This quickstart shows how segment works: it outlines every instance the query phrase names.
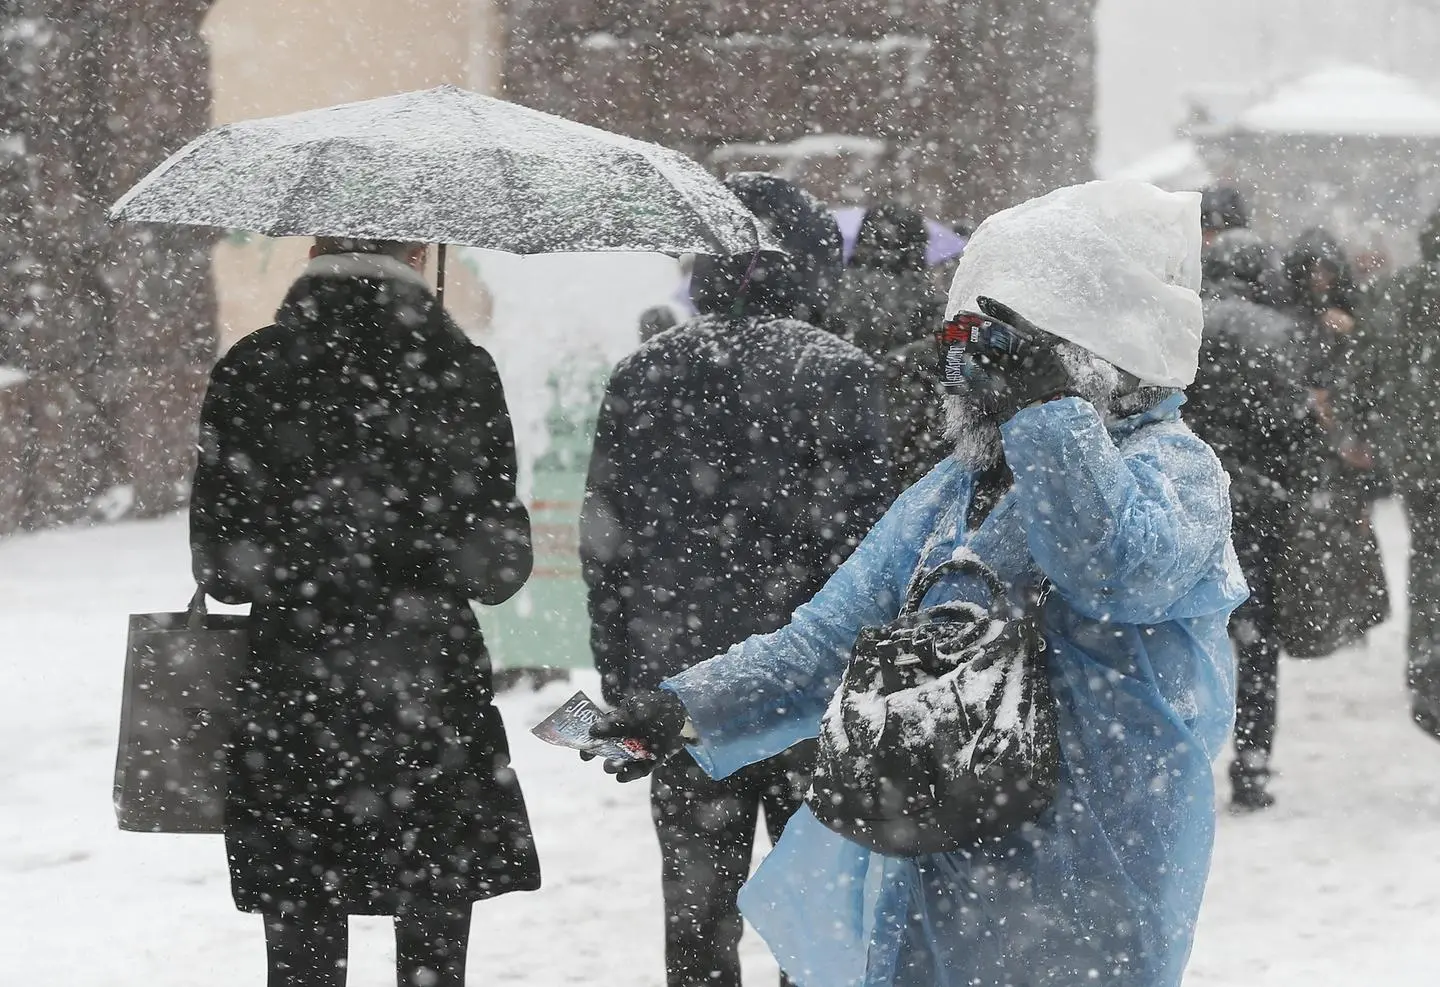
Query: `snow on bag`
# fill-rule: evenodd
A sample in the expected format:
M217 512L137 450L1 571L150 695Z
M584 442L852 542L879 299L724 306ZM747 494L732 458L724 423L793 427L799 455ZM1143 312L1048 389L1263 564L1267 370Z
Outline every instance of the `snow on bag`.
M248 655L248 615L207 615L203 591L197 591L185 613L131 614L113 796L120 830L177 833L219 833L223 831L226 763L239 673Z
M1004 835L1037 818L1052 801L1058 780L1059 752L1055 710L1045 666L1046 646L1038 625L1038 597L1026 612L1010 613L1003 583L974 555L951 559L913 580L904 606L893 623L861 629L841 684L822 718L815 774L809 804L816 817L830 829L887 857L956 852ZM991 587L993 602L989 610L965 601L919 609L925 596L942 578L954 574L979 578Z

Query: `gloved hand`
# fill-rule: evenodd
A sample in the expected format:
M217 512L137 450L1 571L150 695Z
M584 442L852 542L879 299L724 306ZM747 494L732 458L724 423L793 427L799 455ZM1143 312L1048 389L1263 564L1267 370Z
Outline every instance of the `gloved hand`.
M1000 423L1008 422L1018 411L1037 403L1075 394L1073 378L1056 350L1060 339L1029 322L1008 306L983 295L976 300L982 313L1011 327L1019 338L1018 351L1013 353L995 349L976 351L974 358L980 373L975 389L983 407Z
M636 694L625 700L591 727L590 733L593 738L615 740L638 739L653 756L653 760L633 761L607 760L604 766L607 772L616 775L622 783L648 776L660 762L682 750L685 745L684 732L688 717L684 706L678 696L666 689ZM596 755L581 754L588 761Z

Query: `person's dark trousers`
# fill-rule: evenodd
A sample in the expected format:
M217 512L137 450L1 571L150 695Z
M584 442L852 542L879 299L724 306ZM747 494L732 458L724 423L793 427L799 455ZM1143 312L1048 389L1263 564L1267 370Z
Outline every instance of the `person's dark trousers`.
M1232 785L1238 791L1243 788L1263 789L1268 785L1277 717L1280 646L1266 629L1243 619L1232 621L1232 634L1237 656L1237 699L1234 744L1236 757L1231 769Z
M342 914L302 917L267 914L265 920L268 967L267 987L345 987L348 952L348 917ZM419 904L395 919L398 987L464 987L471 907L469 903L450 905Z
M784 826L802 803L809 786L815 751L813 743L802 744L776 757L748 767L721 781L711 780L688 754L679 754L657 768L652 778L652 809L662 856L662 880L666 928L667 987L739 987L741 981L738 948L744 926L735 900L750 870L758 813L763 810L770 841L778 841Z
M1430 485L1422 488L1405 490L1404 499L1409 521L1410 547L1408 587L1409 625L1408 630L1408 676L1414 717L1419 726L1440 737L1440 492Z
M1248 516L1237 511L1232 536L1240 564L1251 593L1231 617L1230 634L1237 656L1236 717L1234 735L1235 758L1229 770L1236 804L1256 808L1269 804L1270 762L1275 739L1277 717L1279 661L1282 649L1276 635L1273 592L1276 570L1283 547L1282 520L1268 512L1263 516Z

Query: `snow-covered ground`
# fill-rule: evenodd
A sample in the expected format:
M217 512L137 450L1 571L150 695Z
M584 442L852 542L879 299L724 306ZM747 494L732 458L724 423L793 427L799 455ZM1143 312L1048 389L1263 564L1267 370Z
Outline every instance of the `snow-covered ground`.
M105 528L54 532L0 541L0 882L8 916L0 924L0 984L80 987L252 987L263 982L263 948L258 918L232 910L219 838L123 834L114 828L110 794L127 612L179 608L190 593L183 521L174 518ZM1202 987L1305 987L1434 985L1440 893L1440 748L1407 723L1403 685L1403 613L1398 612L1364 647L1321 662L1284 666L1277 808L1260 816L1222 819L1215 869L1188 983ZM591 766L531 738L524 730L574 688L561 685L504 699L516 764L526 788L545 872L545 890L491 901L476 909L470 980L478 984L661 985L658 865L643 786L620 787ZM353 923L351 985L371 987L393 984L391 944L385 919L360 919ZM1385 503L1377 516L1396 601L1402 600L1405 537L1399 509ZM771 983L774 968L752 935L744 945L750 983Z

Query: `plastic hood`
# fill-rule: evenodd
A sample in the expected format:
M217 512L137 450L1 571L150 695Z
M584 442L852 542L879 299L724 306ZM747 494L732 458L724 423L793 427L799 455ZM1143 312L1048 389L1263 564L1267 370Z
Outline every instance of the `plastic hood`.
M1183 387L1194 381L1204 320L1199 293L1201 265L1200 195L1193 192L1171 193L1139 181L1099 181L1060 189L991 216L975 231L956 270L946 309L947 318L962 310L976 311L976 296L988 296L1005 303L1039 327L1085 348L1152 385Z

